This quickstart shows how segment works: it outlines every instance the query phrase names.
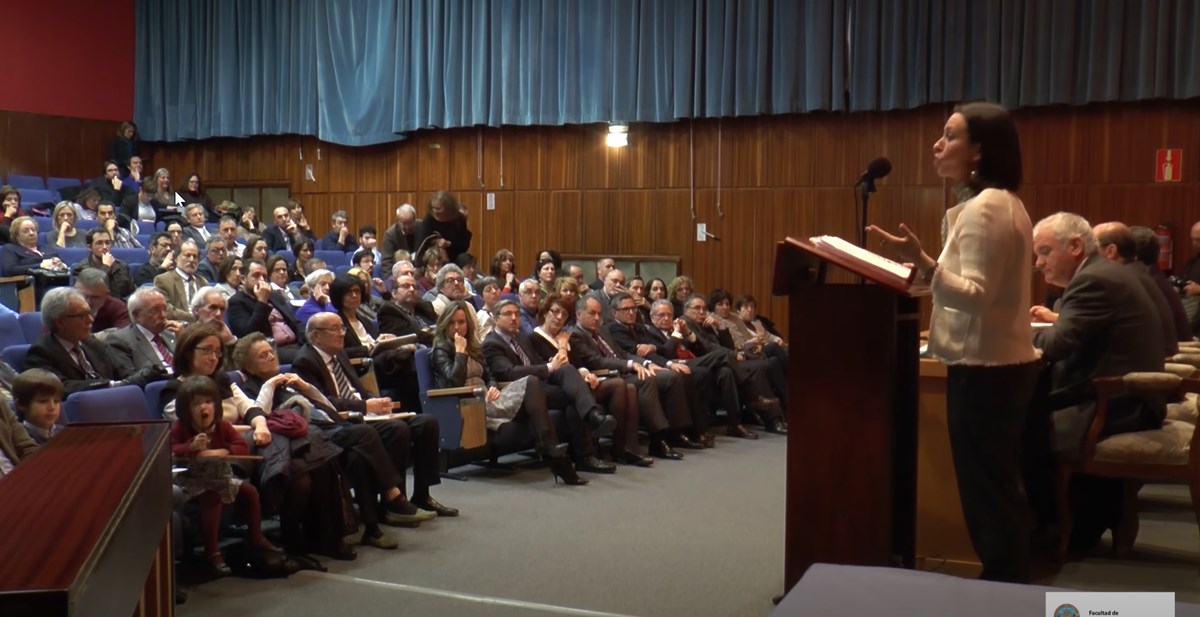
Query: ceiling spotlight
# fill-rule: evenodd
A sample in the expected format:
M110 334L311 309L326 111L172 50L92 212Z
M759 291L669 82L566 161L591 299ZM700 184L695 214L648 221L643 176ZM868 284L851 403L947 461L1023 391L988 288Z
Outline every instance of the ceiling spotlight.
M622 124L613 124L609 126L609 132L606 137L606 145L611 148L627 147L628 143L628 134L629 126Z

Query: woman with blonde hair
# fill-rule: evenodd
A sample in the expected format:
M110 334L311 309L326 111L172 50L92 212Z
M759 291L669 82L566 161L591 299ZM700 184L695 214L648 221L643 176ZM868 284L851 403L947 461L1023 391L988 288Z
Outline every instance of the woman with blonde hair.
M77 215L75 204L68 201L59 201L52 213L52 218L57 238L55 243L59 248L78 247L86 247L86 239L85 234L79 233L76 227Z

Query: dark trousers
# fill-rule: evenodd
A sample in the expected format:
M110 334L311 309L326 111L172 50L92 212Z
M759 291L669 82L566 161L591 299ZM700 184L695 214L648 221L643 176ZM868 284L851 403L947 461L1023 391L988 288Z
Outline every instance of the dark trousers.
M701 434L708 429L710 415L718 409L725 409L730 425L736 425L740 423L741 400L738 393L738 386L734 370L729 362L727 353L714 352L706 354L686 362L692 371L691 376L685 380L685 387L689 395L694 430Z
M396 469L400 474L400 481L398 485L403 492L414 500L423 501L429 494L429 487L440 483L439 464L439 450L440 428L436 417L422 414L407 420L391 420L373 423ZM414 481L413 493L409 494L406 490L404 471L411 460L413 469Z
M640 414L635 386L619 378L602 379L592 392L593 396L617 422L617 426L612 436L613 448L614 452L619 452L623 449L628 449L634 452L638 451L637 433Z
M547 381L543 383L547 407L562 410L569 435L560 436L560 441L569 440L571 450L574 457L581 458L596 453L590 428L582 419L593 410L603 411L596 402L588 386L573 367L568 366L552 373Z
M394 486L402 486L403 480L377 431L369 426L362 424L339 423L335 425L321 427L332 442L343 448L342 463L346 478L354 490L355 500L359 507L359 515L362 523L369 525L378 523L377 496Z
M996 366L949 366L947 374L947 422L963 512L972 543L983 564L981 579L1023 583L1029 580L1030 551L1028 525L1028 506L1022 480L1020 451L1026 413L1038 378L1041 361L1018 365Z

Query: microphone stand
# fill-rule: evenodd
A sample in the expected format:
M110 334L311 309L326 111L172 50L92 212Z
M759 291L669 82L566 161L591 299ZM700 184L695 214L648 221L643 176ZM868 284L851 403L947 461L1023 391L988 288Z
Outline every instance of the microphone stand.
M869 204L870 195L876 191L875 178L865 173L857 185L861 187L860 195L861 203L861 217L862 224L860 227L860 246L866 250L870 250L867 245L867 232ZM865 277L859 275L859 284L866 284Z

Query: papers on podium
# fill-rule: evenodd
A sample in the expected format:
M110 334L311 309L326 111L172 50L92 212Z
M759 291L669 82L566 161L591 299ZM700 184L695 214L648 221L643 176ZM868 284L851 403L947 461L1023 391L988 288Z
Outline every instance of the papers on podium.
M878 283L901 290L907 290L912 286L916 276L916 269L894 261L851 243L839 237L826 235L812 237L808 240L817 251L839 265Z

